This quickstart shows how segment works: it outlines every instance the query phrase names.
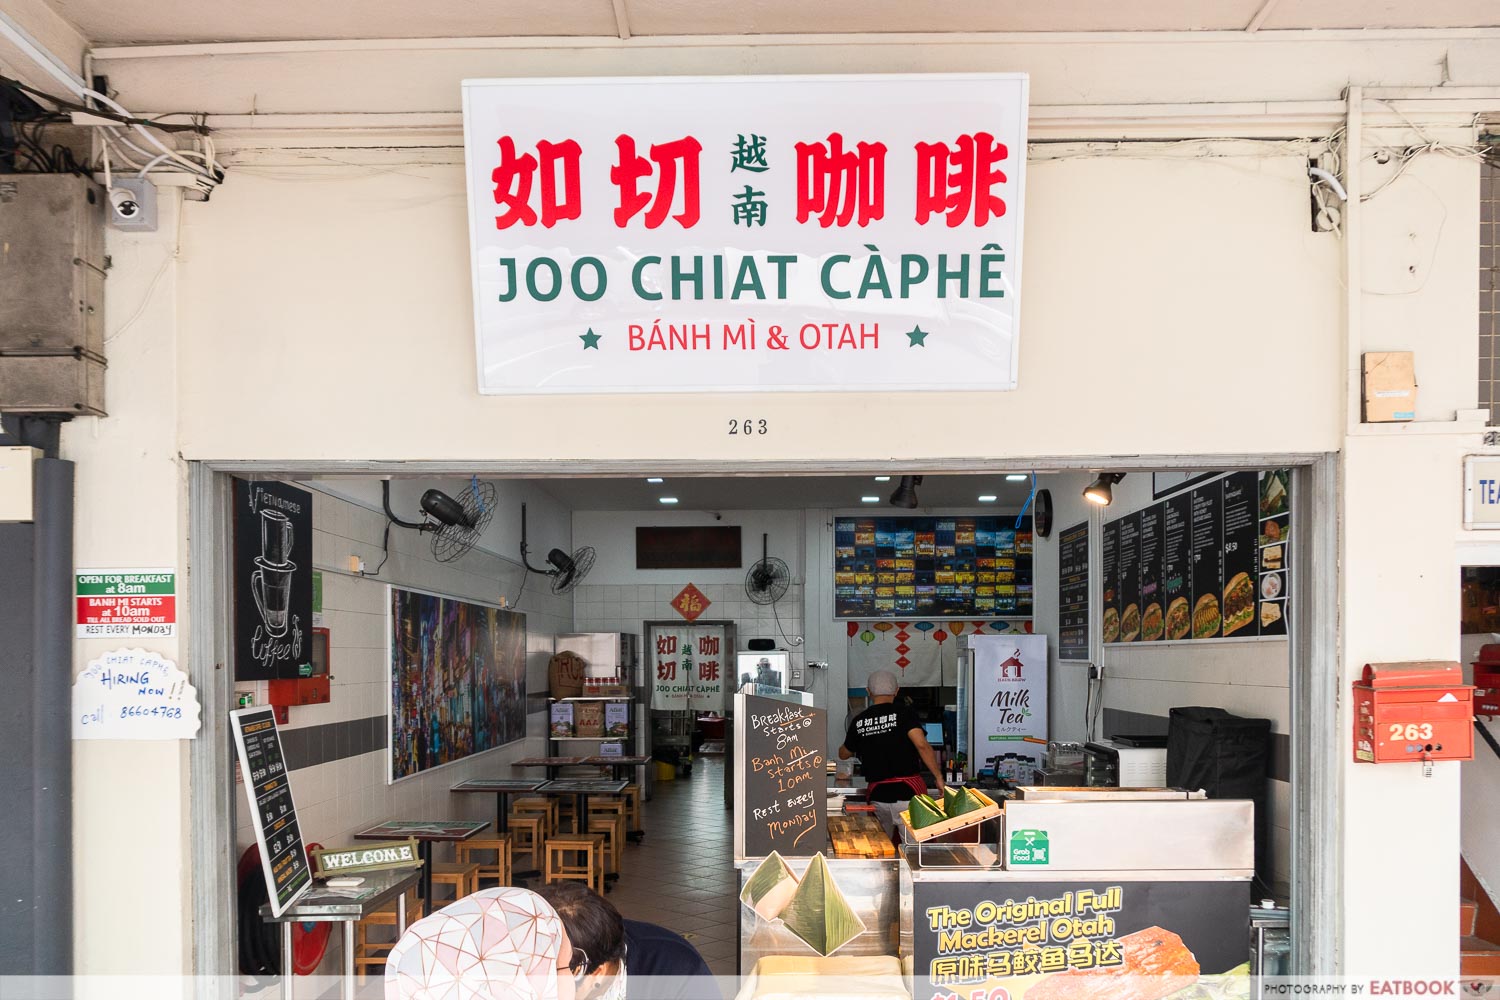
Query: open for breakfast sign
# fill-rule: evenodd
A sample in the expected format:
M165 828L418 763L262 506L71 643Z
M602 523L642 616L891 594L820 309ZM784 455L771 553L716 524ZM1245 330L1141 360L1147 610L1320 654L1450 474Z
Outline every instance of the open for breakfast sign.
M1016 383L1028 89L1025 74L950 75L494 80L464 82L465 139L480 392L539 393L943 389L1012 389Z

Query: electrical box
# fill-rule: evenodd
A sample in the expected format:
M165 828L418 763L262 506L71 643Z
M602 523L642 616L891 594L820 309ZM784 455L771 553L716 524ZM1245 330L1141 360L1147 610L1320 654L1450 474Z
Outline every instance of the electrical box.
M278 678L267 681L267 703L274 708L278 723L286 723L289 707L317 704L325 704L331 702L330 645L330 631L325 628L313 628L311 632L311 660L308 675L291 678Z
M1408 761L1472 760L1473 756L1473 731L1474 687L1463 683L1461 664L1453 661L1419 661L1402 663L1366 664L1360 680L1353 685L1354 723L1354 760L1361 762L1386 763Z
M1500 644L1487 644L1481 647L1478 660L1473 663L1473 677L1475 688L1474 712L1478 716L1484 716L1490 719L1500 715Z
M29 522L34 520L33 468L35 461L41 458L42 452L38 449L21 446L0 447L0 523Z
M106 267L104 235L108 201L102 188L89 179L68 174L19 174L0 174L0 346L0 411L104 416L104 286Z

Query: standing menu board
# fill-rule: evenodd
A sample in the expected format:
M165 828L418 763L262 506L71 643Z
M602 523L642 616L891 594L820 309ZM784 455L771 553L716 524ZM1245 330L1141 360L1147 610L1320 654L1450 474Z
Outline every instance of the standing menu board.
M231 712L231 723L270 901L276 916L280 916L312 883L273 710L265 705Z
M236 479L233 485L233 635L234 677L238 680L260 680L311 675L313 611L313 498L310 492L277 481L248 481Z
M1033 558L1031 517L841 517L835 519L835 619L916 619L1030 617L1033 612Z
M1059 658L1069 660L1087 660L1089 656L1089 567L1088 523L1085 522L1059 532L1059 621L1058 642Z
M827 714L824 710L776 699L741 694L735 727L736 736L743 736L743 754L736 762L736 770L744 784L734 814L743 831L741 857L764 857L775 851L786 857L814 855L826 847L826 776Z
M1105 524L1103 531L1104 642L1121 642L1285 636L1287 631L1291 521L1288 470L1227 473Z

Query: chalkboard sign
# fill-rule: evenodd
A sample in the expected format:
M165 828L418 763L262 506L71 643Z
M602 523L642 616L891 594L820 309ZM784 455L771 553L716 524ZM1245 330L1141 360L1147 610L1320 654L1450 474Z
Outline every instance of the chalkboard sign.
M744 696L744 709L735 727L744 736L744 756L740 764L744 778L743 800L736 806L736 818L743 826L744 857L765 857L775 850L785 857L810 856L826 849L827 741L827 713L821 709L768 698Z
M265 706L238 710L231 713L232 728L271 905L278 917L311 885L311 877L272 707Z
M280 482L234 480L233 528L234 650L235 678L239 680L290 678L311 674L313 610L313 545L312 493Z
M1089 566L1088 523L1085 522L1059 532L1060 567L1059 586L1059 621L1058 640L1059 658L1071 660L1087 660L1089 653Z

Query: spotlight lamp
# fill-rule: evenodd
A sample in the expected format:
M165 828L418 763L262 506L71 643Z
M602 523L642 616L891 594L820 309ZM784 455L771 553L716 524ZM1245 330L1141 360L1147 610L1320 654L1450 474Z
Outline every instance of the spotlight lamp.
M1105 472L1101 474L1082 491L1084 499L1096 505L1107 506L1112 503L1112 486L1124 479L1126 474Z
M919 506L916 488L923 482L923 476L902 476L896 489L889 499L891 505L907 509L914 509Z

